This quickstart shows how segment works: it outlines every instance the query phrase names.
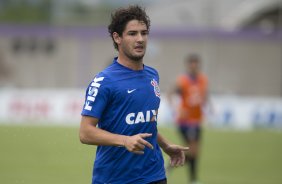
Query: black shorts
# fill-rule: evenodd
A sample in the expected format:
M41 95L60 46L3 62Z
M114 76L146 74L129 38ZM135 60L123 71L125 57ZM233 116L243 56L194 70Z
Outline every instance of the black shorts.
M179 131L181 135L184 140L189 142L192 141L199 141L201 137L201 129L200 125L179 125Z
M164 179L160 180L148 183L149 184L167 184L167 179Z

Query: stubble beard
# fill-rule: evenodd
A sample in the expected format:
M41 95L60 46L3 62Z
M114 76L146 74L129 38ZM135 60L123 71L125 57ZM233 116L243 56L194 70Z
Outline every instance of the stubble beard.
M137 55L139 56L130 54L125 53L125 54L128 58L134 62L139 63L143 61L144 54L142 55Z
M134 62L138 63L143 62L143 58L145 54L145 50L146 51L144 47L144 53L141 55L135 55L129 52L128 53L128 49L124 49L124 52L125 56Z

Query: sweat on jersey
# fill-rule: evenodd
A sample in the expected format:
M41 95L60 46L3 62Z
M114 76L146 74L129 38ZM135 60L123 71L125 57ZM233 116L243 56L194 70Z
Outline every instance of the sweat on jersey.
M128 151L124 147L108 146L98 146L93 171L92 184L144 184L166 178L165 173L163 157L159 146L157 143L157 117L160 100L160 90L158 86L159 78L157 71L154 69L145 65L143 69L138 71L132 70L118 63L116 57L112 64L97 75L89 85L86 92L85 103L81 114L85 116L91 116L99 119L98 127L112 133L131 136L141 133L151 133L152 136L145 139L153 145L154 149L152 150L146 147L143 155L134 154Z

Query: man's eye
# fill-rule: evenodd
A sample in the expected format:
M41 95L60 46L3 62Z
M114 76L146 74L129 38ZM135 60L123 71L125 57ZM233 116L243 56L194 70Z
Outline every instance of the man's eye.
M147 30L146 32L143 32L140 34L144 35L148 35L148 34Z
M134 32L130 32L127 34L132 36L137 34Z

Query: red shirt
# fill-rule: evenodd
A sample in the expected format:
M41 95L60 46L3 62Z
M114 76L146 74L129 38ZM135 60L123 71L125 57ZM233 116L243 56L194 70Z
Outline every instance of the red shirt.
M178 77L177 84L181 92L181 100L179 108L178 118L177 118L179 123L192 124L198 124L202 121L203 117L203 115L202 108L206 100L207 92L207 84L208 82L206 77L202 74L198 74L194 80L190 76L186 75L182 75Z

